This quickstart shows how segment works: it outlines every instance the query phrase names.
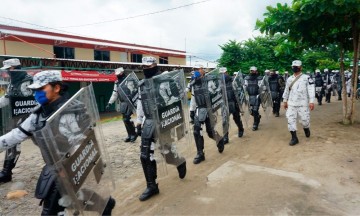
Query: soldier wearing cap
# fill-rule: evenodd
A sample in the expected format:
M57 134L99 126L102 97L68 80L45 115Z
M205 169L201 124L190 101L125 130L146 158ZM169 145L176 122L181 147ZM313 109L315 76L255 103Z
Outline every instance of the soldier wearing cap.
M69 99L65 95L67 92L67 86L62 82L61 71L51 70L49 71L43 71L36 74L33 79L33 84L29 85L28 88L34 91L35 98L39 105L35 107L33 113L15 128L8 133L0 137L0 151L8 149L32 136L37 131L44 127L47 119L65 103ZM56 215L64 213L65 207L59 205L59 201L61 198L56 178L56 173L52 171L49 153L42 150L41 145L35 142L35 144L39 146L41 150L43 158L46 164L38 180L37 187L35 191L35 197L42 199L41 203L43 207L41 215ZM64 114L60 120L59 131L61 133L67 131L63 135L70 140L73 140L74 136L79 136L76 131L79 129L76 118L73 114L67 113L69 114ZM110 215L112 210L115 205L115 199L110 198L104 211L104 214Z
M232 83L233 79L228 75L226 67L222 67L218 69L220 73L224 74L224 78L226 87L226 92L228 103L229 109L229 113L233 115L233 119L238 128L238 137L242 137L244 133L243 123L242 123L240 115L240 111L239 106L237 103L234 90ZM229 141L228 134L227 132L224 136L224 144L227 144Z
M135 126L133 121L131 121L131 116L133 113L131 108L129 102L121 97L120 90L121 92L120 85L124 80L126 77L126 75L123 68L121 67L116 69L115 70L115 74L117 78L115 82L112 94L106 107L107 110L109 110L111 104L113 104L118 98L120 101L120 111L123 116L123 121L125 128L127 132L127 136L124 140L124 142L135 142L137 138L138 134L135 130Z
M10 78L10 85L8 86L6 94L0 98L0 109L7 106L11 106L10 99L22 97L23 98L28 97L32 95L32 91L26 88L32 81L32 77L25 72L26 71L21 71L21 64L18 58L14 58L3 61L3 66L0 70L6 70ZM21 152L21 144L19 143L12 148L11 148L6 151L3 169L0 173L0 184L8 182L12 180L12 171L14 167L15 167ZM15 126L19 119L25 116L27 114L23 114L12 118L13 126ZM2 133L7 131L0 131ZM13 110L13 107L9 108ZM4 125L1 126L4 127Z
M150 56L148 57L143 57L142 62L144 65L143 74L144 72L144 79L139 82L139 98L137 108L137 121L138 127L142 127L140 154L140 159L145 177L146 183L146 188L139 198L140 201L144 201L159 193L159 190L157 182L157 163L154 157L156 139L155 128L158 123L155 116L153 116L152 110L158 105L155 98L150 98L149 93L151 91L159 92L161 95L161 84L157 85L155 88L146 81L159 74L156 58ZM164 156L166 163L176 165L180 180L184 178L186 174L186 162L185 158L174 154L174 152L170 145L165 145L161 147L163 157ZM166 136L171 134L162 134L162 136ZM171 97L166 98L171 100Z
M315 90L314 85L314 81L307 75L301 73L302 63L299 59L292 62L292 69L294 73L292 76L290 76L286 83L285 91L283 95L284 107L286 110L286 116L288 120L288 128L290 132L292 137L289 143L290 146L296 145L299 141L296 133L297 129L297 116L299 115L306 137L310 137L310 110L314 109Z
M256 67L252 66L251 68L250 66L250 71L249 75L245 77L244 88L248 93L249 97L249 102L251 115L254 117L254 121L252 130L254 131L258 130L259 122L260 124L261 115L259 114L259 110L261 103L260 95L259 95L261 91L263 77L259 75Z

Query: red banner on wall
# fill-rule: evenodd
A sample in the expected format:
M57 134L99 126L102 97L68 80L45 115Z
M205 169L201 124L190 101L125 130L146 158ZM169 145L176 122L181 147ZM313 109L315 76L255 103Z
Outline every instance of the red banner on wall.
M74 82L113 82L117 80L116 75L115 77L114 73L110 74L103 73L98 71L75 71L71 70L71 71L66 70L62 70L61 72L63 80L63 81Z
M68 70L61 70L61 74L63 79L63 81L70 82L113 82L117 80L117 79L114 73L110 74L100 71L88 71ZM22 70L27 72L28 74L33 76L37 73L42 71L43 70L36 69L34 70ZM9 78L8 72L4 71L0 71L0 79Z

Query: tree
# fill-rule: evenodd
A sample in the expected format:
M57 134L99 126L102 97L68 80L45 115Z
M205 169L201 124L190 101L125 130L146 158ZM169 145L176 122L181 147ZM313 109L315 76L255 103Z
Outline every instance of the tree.
M219 60L219 65L227 67L231 73L239 70L247 72L251 66L256 66L259 72L263 72L267 69L273 69L281 71L289 70L291 61L301 54L301 49L292 45L292 43L287 41L285 35L280 35L280 34L273 37L263 36L256 37L252 39L249 39L240 43L233 40L231 40L225 44L220 46L223 52Z
M359 23L360 13L360 5L358 0L330 0L326 1L322 0L294 0L291 7L286 4L283 5L279 4L275 7L268 6L264 21L257 21L256 26L262 32L272 35L276 33L283 33L288 34L290 40L297 43L306 43L309 47L314 46L320 47L334 43L338 44L340 51L340 66L342 76L344 76L344 61L345 51L349 49L349 43L352 43L352 49L354 54L353 59L354 66L352 77L354 90L357 81L358 69L358 64L360 27ZM355 93L351 98L351 105L348 107L344 88L343 90L343 123L348 124L354 123L355 113ZM343 86L345 86L345 82L343 79Z
M237 42L234 40L230 40L229 42L223 45L220 45L220 46L223 51L223 53L221 57L218 61L220 66L224 66L228 68L227 69L231 74L234 72L239 70L239 63L243 58L243 53L241 48L241 44Z

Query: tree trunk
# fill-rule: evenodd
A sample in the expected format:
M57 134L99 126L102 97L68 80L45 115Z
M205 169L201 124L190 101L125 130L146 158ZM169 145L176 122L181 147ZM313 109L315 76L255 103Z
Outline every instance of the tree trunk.
M351 105L349 115L350 113L349 117L350 123L353 124L355 119L355 112L356 108L355 103L356 97L355 99L356 94L357 84L358 68L358 64L359 60L358 61L359 53L359 46L360 38L359 29L357 26L357 19L353 19L352 23L353 33L353 41L354 51L353 66L353 70L351 79L352 83L351 82L353 89L352 87L351 98Z
M340 43L339 48L340 46L340 73L342 89L341 93L342 95L342 101L343 107L342 105L343 115L343 121L342 119L343 124L349 124L349 120L345 117L347 117L348 108L347 103L346 83L344 71L345 70L344 61L344 50L343 43Z

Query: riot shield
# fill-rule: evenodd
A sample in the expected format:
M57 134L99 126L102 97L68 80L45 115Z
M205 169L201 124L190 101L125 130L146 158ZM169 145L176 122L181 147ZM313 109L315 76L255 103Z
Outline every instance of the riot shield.
M2 99L2 103L4 104L0 104L0 135L2 135L9 131L12 127L11 120L11 111L8 100L5 96L6 92L8 88L9 82L7 79L2 76L1 75L0 82L0 96ZM2 73L3 72L0 72L0 76Z
M6 93L6 98L2 98L0 106L2 109L1 121L5 121L2 125L2 132L5 133L16 127L18 122L21 118L25 117L31 113L33 107L37 105L37 103L33 96L32 90L26 87L31 84L33 80L32 76L25 71L21 70L12 70L13 78L12 77L12 81L7 71L1 73L0 88L1 86L1 94L5 95Z
M90 85L81 89L59 109L46 121L45 127L33 134L34 142L38 144L44 159L47 165L52 167L56 171L59 190L62 197L61 202L73 215L82 214L97 214L101 215L107 203L111 191L113 191L115 186L112 180L110 165L106 150L104 145L100 121L92 85Z
M261 104L264 112L267 118L269 117L269 114L273 106L273 101L271 95L271 93L269 85L268 76L264 76L262 82L261 80L260 89L260 94Z
M250 110L249 112L250 107L249 100L249 96L247 92L244 88L244 79L242 73L239 72L234 78L233 82L233 86L237 103L239 107L241 113L244 118L246 126L249 127L248 120L249 122L250 114Z
M125 101L130 105L133 112L134 113L136 113L136 109L137 103L139 97L138 86L139 80L137 76L136 76L134 72L132 72L119 84L118 88L118 92L122 101Z
M190 155L190 151L189 120L185 78L183 70L174 70L174 71L163 73L153 77L150 81L154 91L150 93L156 104L153 111L153 115L156 122L155 136L156 138L156 145L160 151L156 152L156 160L166 162L161 164L169 164L177 166L185 162L185 157ZM164 166L164 170L166 171L166 166Z
M208 92L208 97L207 95L206 100L208 115L210 120L211 126L214 130L213 138L215 138L216 144L222 139L229 129L229 113L228 102L227 98L225 80L223 74L219 73L219 69L218 68L211 71L205 75L205 81L207 82Z

